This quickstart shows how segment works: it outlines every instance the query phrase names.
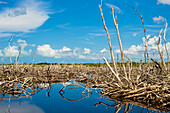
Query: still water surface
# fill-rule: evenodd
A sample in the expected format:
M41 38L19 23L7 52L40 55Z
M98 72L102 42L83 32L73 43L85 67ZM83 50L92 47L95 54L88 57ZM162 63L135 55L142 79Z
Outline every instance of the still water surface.
M93 89L92 94L88 96L88 94L83 94L84 89L80 87L76 88L75 86L71 86L67 87L63 90L66 92L61 94L63 94L62 96L59 92L60 90L63 86L64 85L59 83L57 84L52 84L51 89L48 89L49 93L47 93L47 89L43 89L35 94L31 97L26 97L18 99L3 99L4 97L8 97L11 95L5 95L0 94L1 99L0 100L0 113L114 113L116 109L116 107L109 107L102 104L95 106L91 106L98 102L102 102L107 104L110 105L114 105L118 102L112 100L105 97L101 97L99 91L100 93L100 89ZM131 105L131 110L128 112L138 113L142 112L143 113L147 112L147 109L133 105ZM119 113L123 113L124 109L124 106L120 109ZM148 112L152 112L155 113L159 111L150 111ZM84 84L79 84L82 85Z

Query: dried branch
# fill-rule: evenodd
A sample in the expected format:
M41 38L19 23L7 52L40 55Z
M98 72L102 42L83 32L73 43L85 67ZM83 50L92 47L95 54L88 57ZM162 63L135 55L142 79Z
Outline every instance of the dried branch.
M95 104L90 106L97 106L101 104L102 104L109 107L115 107L120 105L118 104L114 105L110 105L103 102L98 102Z
M16 59L16 67L18 64L18 60L21 53L21 47L19 47L19 53Z
M160 36L162 31L164 30L162 28L161 30L158 37L158 43L156 40L156 35L154 38L157 45L158 51L161 59L164 66L165 70L167 70L167 68L162 55L160 50L159 43L160 45L160 40L161 36Z
M90 90L85 87L81 86L78 84L67 84L61 88L59 92L59 93L62 97L64 99L70 101L78 101L87 97L91 95L92 94L91 90ZM65 91L63 89L69 86L75 86L83 88L89 92L87 93L88 95L81 97L82 98L71 100L73 99L69 99L65 97L64 96ZM82 94L84 92L83 90ZM62 92L63 92L63 93L62 94Z
M164 42L165 48L167 55L167 61L168 65L167 66L168 68L167 69L169 70L169 55L166 43L166 37L165 39L166 34L166 30L167 30L168 23L166 21L166 25L164 31Z
M120 49L122 61L124 72L126 78L128 81L127 73L126 72L124 59L123 50L121 41L118 27L117 19L116 12L115 13L112 6L112 12L114 23L117 33L117 35L119 42Z
M132 64L132 60L129 55L125 55L124 53L124 55L127 59L127 61L128 59L127 64L129 68L129 80L133 80L131 78L132 67L133 68ZM130 65L129 63L130 61Z
M133 6L132 9L134 9L140 17L142 21L143 29L144 30L144 34L145 34L145 50L146 50L146 54L147 54L147 62L148 62L148 65L150 67L150 64L149 64L149 53L148 53L147 34L146 34L146 30L144 25L144 21L142 15ZM144 55L144 56L146 56ZM145 54L145 53L144 53Z
M48 90L49 86L48 84L59 83L64 83L70 80L74 80L81 83L85 84L85 86L81 86L74 84L73 88L80 87L84 88L83 94L87 94L87 96L77 99L78 100L73 99L69 99L64 97L64 92L68 91L63 89L69 85L65 85L60 92L64 99L71 101L77 101L83 98L85 98L92 93L92 88L101 88L101 96L106 96L109 98L119 102L120 100L124 104L133 104L144 107L148 107L148 101L149 103L149 109L154 109L164 111L169 111L170 100L169 99L170 90L169 80L166 78L169 78L169 72L165 71L161 74L159 69L153 67L154 71L147 71L148 67L143 64L142 69L135 66L131 74L132 80L135 81L130 84L126 81L124 76L122 75L123 71L120 67L120 73L119 78L123 84L122 86L113 73L114 72L107 69L112 69L108 63L108 67L104 66L105 67L87 67L80 65L76 65L80 68L74 68L71 66L64 66L63 70L63 67L59 65L52 65L49 69L49 66L39 67L40 66L32 67L33 66L18 67L19 69L16 68L16 66L9 68L11 66L0 66L0 73L1 77L0 78L3 81L0 81L2 95L6 95L1 97L0 99L8 99L7 95L14 94L10 99L16 98L31 97L31 96L45 88ZM124 110L127 112L131 109L129 107ZM138 84L136 81L137 75L140 75L138 79ZM13 76L15 73L17 77ZM159 62L154 62L155 64L158 63ZM103 103L98 103L101 104Z
M116 113L118 113L124 104L120 103L122 104L118 104L120 105L116 107L115 112Z
M152 61L156 64L158 68L162 70L162 68L158 61L156 61L156 60L151 58Z
M118 75L118 74L115 73L111 67L108 62L105 58L104 56L103 58L104 60L111 71L115 76L118 80L119 82L119 84L120 82L122 86L123 84L121 80Z
M114 69L116 72L117 75L118 73L116 63L114 57L111 45L110 37L109 32L106 26L105 21L104 19L102 10L100 4L99 7L101 14L104 27L105 31L106 31L109 45L111 55L111 59L113 63Z
M11 65L12 63L11 55L10 48L11 48L10 43L15 36L14 34L11 38L11 40L10 38L8 42L9 44L9 50L10 60Z
M145 45L144 56L144 60L146 64L146 57L147 59L146 52L146 47Z

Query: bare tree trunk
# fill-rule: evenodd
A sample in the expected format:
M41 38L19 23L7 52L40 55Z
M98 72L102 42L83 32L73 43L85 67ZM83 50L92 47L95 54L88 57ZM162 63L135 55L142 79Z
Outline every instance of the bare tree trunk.
M145 48L147 56L148 67L149 66L150 68L149 59L148 47L147 40L146 29L145 28L143 18L141 14L133 7L132 7L138 14L140 17L142 21L143 28L145 36Z
M122 45L119 32L117 20L116 11L115 13L112 6L112 12L114 23L117 33L117 35L119 42L120 49L122 62L123 66L123 68L126 79L128 79L125 67L124 57Z
M164 66L165 70L167 70L167 68L162 55L160 50L159 43L160 45L160 40L161 36L160 35L163 29L162 28L159 34L158 41L157 43L156 39L156 35L154 38L157 45L158 51L160 55L160 57Z
M9 44L9 50L10 62L12 64L11 54L10 47L11 49L10 44L10 43L15 36L14 34L11 39L10 38L8 42Z
M111 45L110 37L109 32L106 26L105 21L104 19L102 10L100 4L99 6L101 14L104 27L105 31L106 31L109 45L111 55L111 59L113 63L114 67L114 69L116 72L117 75L118 73L116 63L114 57Z
M144 53L144 59L146 64L146 47Z
M128 62L127 60L127 65L129 69L129 80L133 80L131 78L131 74L133 66L132 65L132 60L129 55L125 55L125 54L123 55L127 58ZM129 63L130 61L131 63Z
M16 59L16 68L18 65L18 60L21 53L21 47L19 47L19 53Z
M167 68L169 71L169 55L166 43L166 37L165 39L166 34L166 30L168 25L166 21L166 25L164 31L164 42L165 48L167 55L167 61L168 65L167 63Z

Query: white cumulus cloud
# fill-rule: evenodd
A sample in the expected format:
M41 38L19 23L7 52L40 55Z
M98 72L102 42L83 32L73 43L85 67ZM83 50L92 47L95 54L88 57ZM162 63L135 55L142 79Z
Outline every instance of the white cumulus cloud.
M70 56L73 54L69 52L71 51L71 49L65 46L61 49L56 49L50 48L52 47L48 44L45 44L41 46L40 45L37 47L37 51L39 55L46 57L50 57L59 58Z
M25 40L19 39L18 38L17 43L18 43L20 47L24 48L28 45Z
M161 4L166 4L170 5L170 0L158 0L158 2L156 3Z
M88 48L84 48L83 50L79 49L81 48L75 47L73 50L65 46L63 48L59 49L55 49L51 48L52 47L48 44L43 44L45 45L40 45L37 47L37 51L40 56L47 57L51 57L59 59L59 58L68 59L79 59L92 60L96 60L101 59L103 55L99 54L91 53L91 50Z
M161 16L158 17L153 17L153 21L157 23L165 22L166 20L167 19Z
M54 57L56 53L56 50L54 50L49 46L51 45L45 44L41 46L38 46L37 49L38 54L39 54L43 56L50 57Z
M61 49L64 53L64 51L71 51L71 49L65 46Z
M87 48L84 48L84 54L90 54L91 50Z

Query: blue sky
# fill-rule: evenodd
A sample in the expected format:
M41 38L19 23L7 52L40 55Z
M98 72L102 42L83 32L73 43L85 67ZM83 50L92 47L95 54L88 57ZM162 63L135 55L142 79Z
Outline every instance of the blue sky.
M99 61L103 62L102 57L110 58L107 37L103 27L100 12L98 5L101 4L103 10L105 21L111 37L111 41L115 57L116 57L118 53L120 58L118 40L116 34L111 12L111 7L114 7L115 11L117 12L119 29L123 46L124 53L130 56L133 61L139 61L140 59L144 60L143 55L144 47L144 43L143 41L144 35L140 18L136 13L130 6L135 7L142 15L144 20L148 38L149 53L150 57L154 57L159 60L159 56L157 53L157 48L154 39L154 35L158 36L160 30L165 28L165 24L170 22L170 16L168 11L170 11L170 0L101 0L32 0L0 0L0 56L1 62L6 63L10 63L9 56L8 41L12 35L16 35L11 42L11 51L12 61L14 61L19 52L19 47L21 47L22 51L19 61L19 63L27 62L28 63L32 63L34 51L36 55L35 62L46 62L69 63L100 62ZM170 28L167 27L166 35L167 45L170 51ZM162 40L160 45L161 49L164 53L164 57L166 60L166 56L164 48L164 43L163 39L164 33L161 33Z

